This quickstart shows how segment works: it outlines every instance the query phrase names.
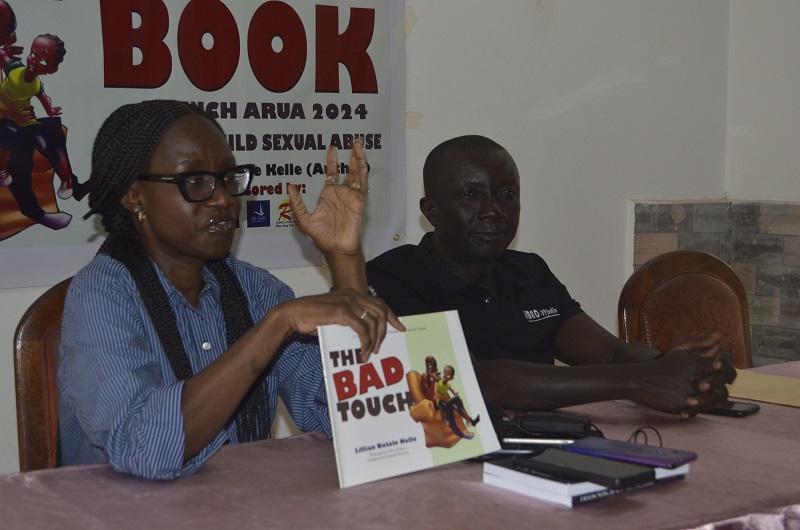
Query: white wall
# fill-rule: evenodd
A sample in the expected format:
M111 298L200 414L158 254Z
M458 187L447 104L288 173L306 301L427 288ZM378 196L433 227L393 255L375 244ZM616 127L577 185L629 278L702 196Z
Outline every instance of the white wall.
M485 134L505 146L515 158L522 177L523 205L520 230L515 247L541 253L585 309L607 328L615 331L617 296L630 271L628 204L630 198L668 199L721 197L724 193L728 15L728 0L651 2L612 0L590 1L409 1L418 18L407 45L408 108L425 114L420 130L408 132L409 212L409 239L415 243L424 231L416 204L422 190L421 171L425 155L433 146L450 137L471 133Z
M517 161L522 177L524 205L516 248L540 252L590 314L610 330L616 330L616 297L630 270L628 200L634 198L665 199L722 197L725 191L724 176L729 0L646 2L635 0L553 0L488 2L484 0L407 0L418 19L407 40L408 110L425 114L419 129L407 131L409 180L409 241L416 242L425 230L416 205L422 189L421 168L428 150L449 137L471 133L487 135L507 147ZM10 352L0 366L0 473L17 470L16 433L12 366ZM45 289L19 289L0 291L1 335L10 349L14 328L25 307ZM274 271L303 295L328 288L316 268Z
M795 0L771 0L765 1L731 0L728 121L726 167L728 197L740 200L773 200L800 201L800 87L800 3Z

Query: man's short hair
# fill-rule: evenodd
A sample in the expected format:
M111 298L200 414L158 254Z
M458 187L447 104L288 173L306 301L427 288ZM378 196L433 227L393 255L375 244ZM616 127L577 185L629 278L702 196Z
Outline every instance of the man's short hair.
M427 196L431 190L431 186L437 174L449 170L445 160L450 153L454 151L489 150L501 150L507 152L506 149L496 142L486 137L478 135L466 135L447 140L439 144L429 153L424 164L423 171L423 177L424 193Z

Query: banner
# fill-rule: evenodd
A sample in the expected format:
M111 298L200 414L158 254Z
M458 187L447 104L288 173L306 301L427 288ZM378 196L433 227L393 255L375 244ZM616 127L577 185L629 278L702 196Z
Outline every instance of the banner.
M305 0L0 0L0 65L4 70L0 91L0 271L0 288L52 284L73 274L92 258L105 236L99 218L81 219L88 209L83 187L90 174L92 141L103 120L121 104L151 99L179 99L200 107L219 120L238 163L256 164L258 171L248 193L241 198L240 230L233 251L241 258L268 269L321 263L320 253L297 228L288 201L287 185L298 184L309 209L313 209L325 178L325 154L330 145L339 148L340 171L346 172L353 138L363 137L371 170L364 245L373 255L394 246L405 230L404 130L394 126L404 107L404 56L392 37L393 21L401 19L403 3L384 0L350 0L322 3Z

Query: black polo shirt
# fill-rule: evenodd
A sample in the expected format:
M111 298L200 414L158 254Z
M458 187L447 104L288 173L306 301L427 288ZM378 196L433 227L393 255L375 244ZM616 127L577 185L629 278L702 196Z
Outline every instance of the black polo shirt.
M368 262L367 273L370 284L398 316L434 312L457 309L470 351L478 359L507 359L552 364L554 360L554 343L560 326L571 317L582 312L579 303L570 296L566 288L553 274L543 259L536 254L507 250L494 266L493 272L498 288L498 295L495 299L485 289L468 283L450 271L434 252L431 234L427 233L418 245L405 245L389 251Z

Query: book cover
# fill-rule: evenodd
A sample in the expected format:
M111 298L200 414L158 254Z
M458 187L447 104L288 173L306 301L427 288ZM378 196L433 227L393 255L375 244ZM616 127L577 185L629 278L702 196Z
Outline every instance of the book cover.
M399 332L390 327L379 352L361 362L359 337L349 327L333 325L318 328L340 485L344 488L478 456L501 449L488 415L474 372L457 311L438 313L400 317L407 330Z

